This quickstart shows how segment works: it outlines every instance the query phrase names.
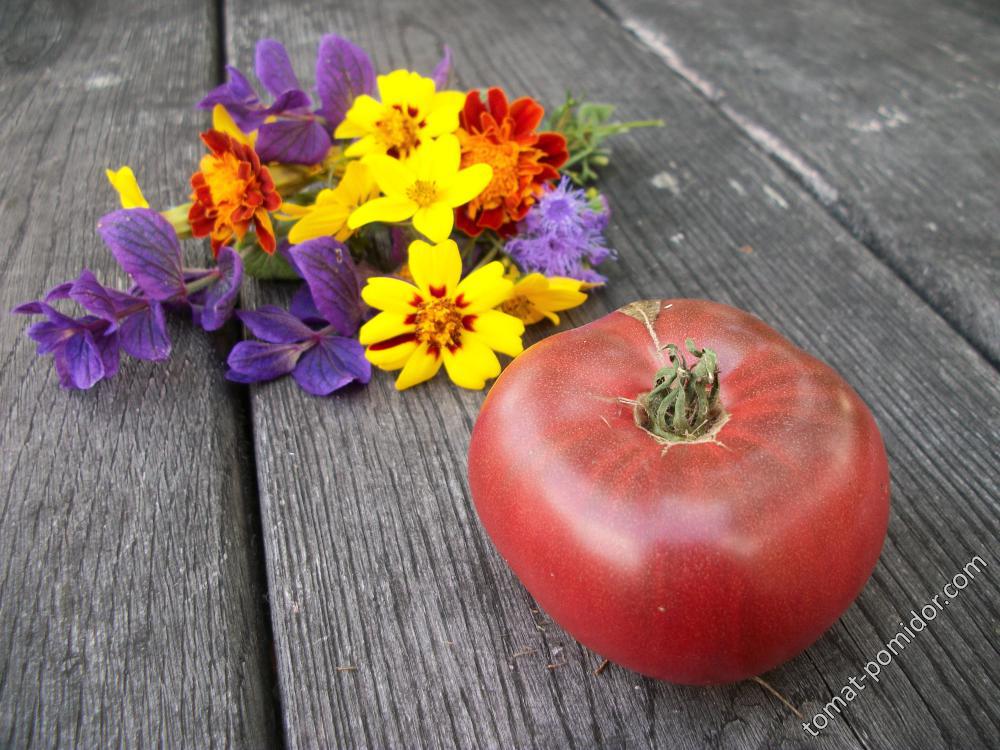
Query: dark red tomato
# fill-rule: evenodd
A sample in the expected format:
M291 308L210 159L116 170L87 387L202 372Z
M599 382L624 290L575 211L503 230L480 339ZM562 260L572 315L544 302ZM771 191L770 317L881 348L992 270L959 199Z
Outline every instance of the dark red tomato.
M680 683L701 684L737 681L776 667L814 642L857 597L874 568L886 534L889 506L889 474L883 443L872 415L852 388L828 366L799 349L754 316L719 303L680 299L635 303L587 325L542 340L509 365L487 397L474 430L469 453L469 481L479 516L499 551L541 607L568 632L597 653L643 674ZM718 395L707 430L698 438L665 439L653 435L648 409L636 406L655 385L657 372L671 365L669 342L683 350L686 338L716 353L720 374L705 389ZM698 359L685 351L689 375Z

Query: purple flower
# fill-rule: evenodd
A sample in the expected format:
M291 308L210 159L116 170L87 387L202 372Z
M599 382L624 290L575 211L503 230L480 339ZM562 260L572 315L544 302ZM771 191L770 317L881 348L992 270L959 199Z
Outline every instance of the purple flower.
M290 252L296 268L304 278L308 295L297 293L290 311L270 305L236 314L259 341L241 341L232 350L227 361L230 367L227 378L236 382L250 383L267 381L290 374L303 389L314 395L327 395L352 382L367 383L371 376L371 367L364 355L364 349L354 337L363 313L359 285L349 250L342 244L330 238L318 238L294 246Z
M542 195L518 226L517 236L506 243L505 250L524 272L539 272L547 276L565 276L593 283L602 283L607 279L594 270L595 266L614 256L614 251L606 246L603 232L607 225L609 212L602 196L597 208L588 200L583 190L572 187L568 177L563 177L561 181Z
M256 151L263 161L310 164L322 162L332 144L332 134L356 96L373 93L375 86L374 69L366 53L348 41L334 35L326 35L321 40L317 53L316 84L320 106L312 110L313 101L302 88L294 72L287 52L281 43L272 39L262 39L257 44L255 58L255 74L273 99L272 105L265 105L247 79L237 68L227 65L228 81L211 91L197 106L208 109L222 103L240 128L246 131L259 130Z
M84 389L117 373L121 350L137 359L161 361L168 357L172 348L166 329L165 306L190 309L196 322L209 331L220 327L231 315L242 277L242 260L230 247L221 248L215 269L183 269L180 246L174 230L159 213L146 209L119 210L102 218L98 230L118 262L136 284L127 292L103 286L91 271L84 269L76 280L57 285L42 298L14 308L13 313L45 316L47 320L31 325L26 334L38 344L38 355L52 354L62 387ZM63 300L73 301L88 314L76 319L58 312L50 303Z

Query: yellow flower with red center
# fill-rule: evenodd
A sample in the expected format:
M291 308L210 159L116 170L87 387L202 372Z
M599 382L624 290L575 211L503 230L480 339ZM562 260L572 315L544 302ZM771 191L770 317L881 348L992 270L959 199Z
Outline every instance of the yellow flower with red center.
M358 339L366 346L366 358L382 370L401 370L395 386L400 391L432 378L444 366L451 380L463 388L482 389L487 380L499 375L501 367L494 351L514 357L522 351L523 322L495 308L507 298L513 285L504 275L503 265L495 260L461 279L462 263L457 245L450 239L435 246L418 240L410 244L408 266L414 283L391 277L371 277L362 291L362 297L367 304L382 311L361 328Z
M413 226L422 234L433 241L442 241L450 235L454 225L454 209L474 199L488 184L492 176L491 168L483 163L460 169L460 147L455 135L448 134L422 146L407 163L381 154L373 154L365 158L364 162L384 195L362 205L351 214L348 220L348 227L353 230L372 222L400 222L412 218Z
M252 223L261 248L271 255L275 250L276 244L269 212L278 208L282 203L269 170L261 162L252 146L218 130L208 130L200 136L210 151L200 162L200 169L191 178L193 204L188 212L192 233L195 237L210 236L214 254L234 236L242 240Z
M494 177L483 192L457 213L456 220L459 229L471 236L478 236L484 228L495 229L503 238L512 235L516 229L516 222L523 218L547 182L558 177L558 170L568 159L566 140L560 133L536 131L544 115L544 109L531 97L522 97L509 104L503 90L491 87L487 94L487 106L483 104L478 90L469 91L460 118L460 126L457 132L462 151L462 167L478 164L490 164Z
M348 216L359 206L379 196L379 190L367 167L359 161L350 161L336 188L320 190L312 206L303 206L287 203L282 204L280 217L297 220L287 235L293 245L318 237L331 236L342 242L348 239L353 232L347 225Z
M437 92L434 80L406 70L396 70L389 74L376 77L381 102L368 95L358 96L335 131L334 138L359 139L346 149L346 155L351 157L377 153L406 160L422 145L446 133L452 133L458 128L458 114L463 105L465 95L456 91Z
M500 307L502 311L514 316L526 324L537 323L545 317L557 326L561 320L556 313L579 306L588 299L583 290L594 286L578 280L564 277L547 277L539 273L531 273L517 279L517 271L512 269L516 281L507 298Z

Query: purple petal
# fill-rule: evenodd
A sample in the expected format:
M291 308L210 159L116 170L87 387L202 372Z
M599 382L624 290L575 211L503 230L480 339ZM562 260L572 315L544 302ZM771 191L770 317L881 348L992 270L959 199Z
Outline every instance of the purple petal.
M105 375L105 371L101 353L90 330L81 330L67 340L55 353L55 360L63 387L82 389L89 389Z
M219 279L211 286L206 289L201 301L202 307L199 323L204 330L211 331L221 328L231 316L241 286L243 275L242 259L237 252L230 247L226 246L221 248L217 260Z
M12 314L37 315L45 313L44 312L41 301L33 300L16 306L10 310Z
M105 216L99 221L98 230L117 261L132 277L138 286L148 297L158 300L166 300L185 293L181 263L181 250L177 236L171 225L157 212L147 209L136 208L119 210Z
M226 65L229 81L214 89L198 103L198 107L204 109L211 109L217 104L222 104L239 127L246 132L256 129L267 116L263 106L253 88L242 73L236 67Z
M290 313L304 322L315 322L323 324L327 323L317 308L310 292L307 284L302 283L293 295L289 308Z
M443 56L434 69L431 77L435 84L437 91L441 91L447 87L451 72L452 66L452 55L449 47L445 44Z
M314 344L310 342L291 344L278 344L255 341L240 341L231 351L227 359L227 363L231 369L226 375L228 379L243 383L258 382L271 380L291 372L303 351Z
M44 298L44 302L50 302L58 300L68 299L70 296L70 292L75 282L65 282L54 287L47 292Z
M271 305L267 305L252 311L241 311L236 314L254 336L267 342L284 344L301 342L311 338L314 332L297 317L281 308Z
M144 360L157 361L165 360L171 352L171 343L167 334L165 316L163 306L156 302L151 302L149 307L133 314L124 319L120 325L119 334L121 348L133 357Z
M295 113L304 113L311 105L311 99L305 92L299 89L292 89L282 93L281 95L277 97L273 104L264 111L265 116L275 115L279 115L290 112Z
M303 354L292 372L293 377L302 388L311 394L319 396L325 396L354 381L367 384L371 376L371 366L364 356L364 348L357 340L335 336L322 338L317 345Z
M266 162L279 161L284 163L305 164L316 164L322 161L331 146L331 137L318 120L310 116L301 118L279 120L261 125L256 148L261 160Z
M118 332L114 331L101 336L96 336L95 340L101 359L104 370L104 379L110 378L118 373L120 361L120 342Z
M107 289L99 282L91 271L84 269L77 280L73 283L69 292L69 297L88 312L110 322L112 331L117 325L118 318L117 314L118 305Z
M43 321L32 324L27 330L26 335L37 343L37 354L42 355L47 354L57 349L67 340L74 335L75 328L51 321Z
M285 47L277 40L264 38L257 42L255 56L255 70L257 77L273 97L277 97L286 91L300 88L299 83L293 69Z
M316 306L325 320L331 324L338 333L347 336L354 335L362 315L362 306L358 281L349 249L341 243L328 237L309 240L294 246L291 250L300 271L309 288Z
M363 94L372 94L375 86L375 74L372 62L365 51L347 40L335 35L324 35L321 40L318 49L316 75L316 88L322 105L316 112L324 117L331 132L341 123L356 97Z

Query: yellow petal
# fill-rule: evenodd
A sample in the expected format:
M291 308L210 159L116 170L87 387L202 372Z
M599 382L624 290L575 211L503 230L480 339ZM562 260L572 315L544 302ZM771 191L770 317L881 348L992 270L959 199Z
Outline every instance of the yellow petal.
M352 212L347 220L348 227L352 230L373 222L386 222L390 223L402 221L412 216L417 207L415 203L406 198L392 197L383 197L369 201Z
M413 225L418 231L432 241L441 242L448 238L453 228L454 222L454 210L443 203L434 203L429 206L418 208L413 215Z
M466 331L462 335L459 345L454 351L446 349L442 351L445 367L451 380L461 387L475 390L482 389L485 385L486 380L498 376L501 369L499 361L493 352L476 334Z
M339 124L334 133L334 137L338 139L357 138L373 131L375 127L375 122L381 119L384 109L383 105L367 94L363 94L355 98L343 121Z
M523 351L522 336L524 332L524 325L522 321L511 315L495 310L488 310L475 316L471 324L472 329L482 341L492 349L512 357L516 356Z
M254 147L256 142L257 134L256 130L248 134L243 132L235 122L222 104L216 104L213 109L212 116L212 128L231 136L235 140L240 143Z
M548 287L533 294L527 295L532 302L541 309L549 311L561 311L577 307L587 300L587 295L579 290L580 282L573 279L562 280L555 278L549 280Z
M442 359L439 353L431 354L427 344L420 344L409 358L397 379L395 385L396 389L401 391L432 378L441 367Z
M471 165L455 174L446 184L442 185L441 201L452 207L457 207L469 202L483 192L493 178L493 169L487 164L480 163Z
M391 277L370 277L361 292L362 299L370 306L376 309L407 315L414 312L415 308L411 303L421 295L418 288L403 280Z
M418 345L416 341L409 341L393 347L382 349L366 349L365 356L371 364L383 370L398 370L404 366L416 350Z
M408 251L408 264L411 275L418 286L427 294L432 295L431 289L444 290L444 295L438 294L433 296L453 295L461 277L462 265L461 256L457 245L454 241L448 240L433 246L420 240L415 240L410 245Z
M357 158L363 157L373 153L379 153L385 150L380 146L376 138L372 135L366 135L345 148L344 155L348 157Z
M463 310L468 314L478 313L495 307L508 298L513 283L505 278L502 263L494 261L469 274L458 286L456 292L462 295L469 306Z
M150 208L140 189L132 169L127 166L122 166L116 171L106 170L106 175L112 186L118 193L122 207L126 209L139 208Z
M416 175L399 160L383 154L371 154L365 159L364 163L379 188L387 195L405 195L407 190L416 182Z
M334 236L344 228L350 211L346 207L336 204L318 205L306 215L294 224L288 235L289 241L293 244L298 244L307 240L322 237Z
M363 325L358 334L359 342L365 346L388 340L403 334L411 333L415 330L415 326L406 322L409 313L391 312L381 312Z
M410 71L403 69L398 69L386 74L377 76L376 81L379 96L382 102L389 105L404 101L409 87L410 77Z
M466 95L456 91L444 91L435 94L431 101L429 113L426 118L425 133L431 137L436 137L445 133L452 133L457 130L459 121L458 115L464 105Z
M343 175L334 193L339 201L350 206L357 206L378 196L379 190L369 168L360 161L350 161L347 166Z
M446 134L426 145L424 155L430 169L426 178L440 185L445 185L455 178L459 171L461 159L461 148L457 137L452 134Z

